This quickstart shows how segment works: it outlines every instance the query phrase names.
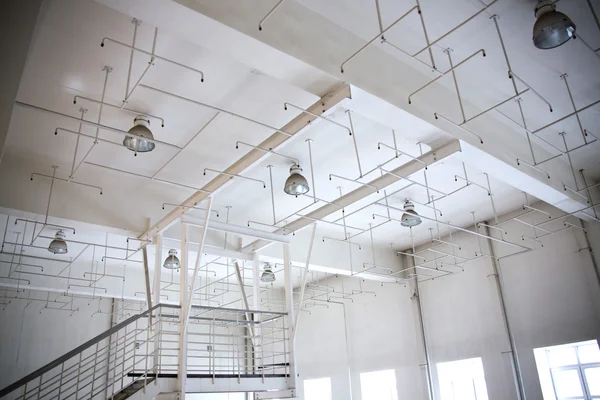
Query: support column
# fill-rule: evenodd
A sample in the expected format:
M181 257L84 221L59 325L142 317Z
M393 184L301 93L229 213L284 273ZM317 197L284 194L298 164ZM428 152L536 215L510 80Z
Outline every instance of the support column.
M511 363L517 398L517 400L525 400L526 396L524 390L516 346L508 318L505 304L504 295L498 262L495 256L492 242L488 237L487 242L488 242L492 265L498 296L500 304L504 326L508 337L510 347ZM489 221L485 221L484 224L485 234L490 237Z
M283 246L284 274L284 281L285 299L287 316L286 317L288 332L287 336L289 353L288 360L290 377L288 381L288 389L296 389L296 365L294 340L290 339L295 335L295 325L293 297L292 273L290 245L286 243Z
M162 232L154 237L155 249L154 278L153 276L153 301L155 305L160 304L160 286L163 259L162 256ZM159 336L161 320L159 315L155 323L158 328L155 332L154 345L154 353L153 362L155 373L158 373L160 360L159 353L160 340ZM161 313L160 308L157 313Z
M184 315L187 309L188 281L188 264L187 241L187 224L182 222L181 225L181 238L180 279L180 322L179 327L180 331L179 338L178 366L177 391L180 392L180 399L185 399L185 390L187 374L187 336L186 325L184 321Z
M429 350L426 338L425 330L422 311L422 307L418 283L418 278L415 278L414 283L414 290L412 299L416 300L416 307L423 348L424 352L426 373L428 389L428 399L433 400L435 399L435 394L433 386L433 381L431 371L431 362L429 354ZM414 258L407 256L405 258L406 264L414 267ZM413 250L406 250L409 254L413 254Z

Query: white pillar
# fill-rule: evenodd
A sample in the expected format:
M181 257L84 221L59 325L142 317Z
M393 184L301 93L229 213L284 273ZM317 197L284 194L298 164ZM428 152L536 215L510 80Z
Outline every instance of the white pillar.
M187 309L188 281L188 264L187 241L187 224L181 222L181 241L180 276L180 322L179 326L180 330L179 341L178 364L178 369L177 390L181 394L180 398L185 400L185 390L187 374L187 332L186 325L184 321L184 314Z
M290 378L288 381L288 389L296 389L296 369L294 341L290 339L294 336L295 328L294 324L295 322L294 314L293 293L291 263L290 245L286 243L283 246L284 272L284 284L286 308L287 315L286 318L288 333L286 337L288 344L287 348L289 352L288 358Z
M154 239L155 247L154 279L153 282L153 301L154 305L160 304L160 287L162 264L162 234L158 234ZM153 322L157 328L154 332L155 333L154 344L154 372L158 374L160 358L159 356L160 338L158 332L160 332L161 319L160 316ZM161 310L157 309L157 310L160 315Z
M162 233L157 235L154 239L155 247L155 260L154 269L153 292L153 304L156 305L160 303L160 286L162 266L163 261L162 240Z

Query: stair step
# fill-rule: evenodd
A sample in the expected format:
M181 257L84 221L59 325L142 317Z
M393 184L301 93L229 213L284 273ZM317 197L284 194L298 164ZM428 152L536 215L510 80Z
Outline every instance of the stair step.
M112 400L123 400L127 399L136 393L144 387L144 384L147 385L156 379L153 377L147 378L139 379L133 382L124 388L119 392L112 397Z

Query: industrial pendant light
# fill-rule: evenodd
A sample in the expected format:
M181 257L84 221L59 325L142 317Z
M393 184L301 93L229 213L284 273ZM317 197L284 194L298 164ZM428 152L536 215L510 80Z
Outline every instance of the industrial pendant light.
M406 200L404 206L404 212L401 218L401 225L405 227L413 227L421 224L422 220L418 215L416 211L414 211L414 204L408 200Z
M167 257L164 262L163 267L167 269L179 269L180 267L180 262L177 256L177 251L174 249L170 249Z
M565 43L570 39L575 37L576 26L567 15L556 11L556 6L552 0L540 0L535 8L535 13L536 21L533 28L533 37L534 45L540 49L551 49L559 46Z
M155 147L155 143L151 141L147 140L148 139L154 140L153 135L149 128L150 120L145 115L139 115L134 120L134 126L128 131L131 135L126 136L122 144L130 150L137 152L147 152L152 151Z
M287 179L285 183L284 190L287 194L296 196L300 195L305 194L310 190L308 183L306 179L301 173L303 170L299 165L294 163L290 169L290 175Z
M48 248L48 251L54 254L66 254L68 251L67 244L64 239L67 238L62 230L60 230L56 232L55 239L54 238L51 242Z
M263 282L267 283L275 281L276 279L275 275L270 264L265 264L263 274L262 272L261 279L260 277L262 283Z

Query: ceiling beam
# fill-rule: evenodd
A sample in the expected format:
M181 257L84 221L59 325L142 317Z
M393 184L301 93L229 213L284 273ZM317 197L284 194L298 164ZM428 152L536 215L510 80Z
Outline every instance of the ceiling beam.
M224 171L225 174L218 175L190 197L182 203L180 207L175 208L140 236L140 240L147 240L164 230L183 215L189 209L207 197L210 193L219 189L229 182L231 174L239 174L248 169L265 157L265 152L256 149L252 149ZM350 86L346 84L342 84L322 97L306 110L311 113L302 113L285 125L281 130L294 135L298 134L300 131L317 118L315 115L319 116L325 113L342 101L347 98L351 98ZM275 132L256 147L265 148L276 148L288 140L293 138L279 132Z
M316 219L322 219L333 213L351 205L401 180L401 177L407 177L441 160L461 151L461 145L458 140L454 140L436 149L431 150L414 160L410 161L391 171L373 180L354 190L307 214L307 218L300 218L280 228L272 233L281 233L279 234L294 232L311 224ZM239 250L247 253L260 250L271 243L265 240L256 240Z

